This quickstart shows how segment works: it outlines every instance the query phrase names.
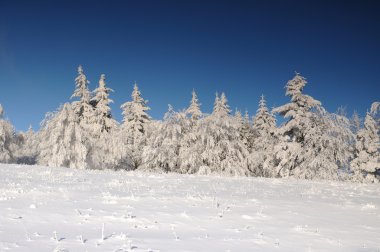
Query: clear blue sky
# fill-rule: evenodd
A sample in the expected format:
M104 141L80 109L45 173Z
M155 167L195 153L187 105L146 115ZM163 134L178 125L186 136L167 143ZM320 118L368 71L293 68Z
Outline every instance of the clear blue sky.
M120 104L130 99L133 82L137 81L144 97L153 109L149 112L153 118L161 119L169 102L178 110L188 105L193 87L197 91L204 112L211 112L216 91L225 92L232 108L248 109L251 114L255 112L260 95L265 93L270 107L283 104L289 100L284 94L284 86L297 70L310 81L304 92L321 101L328 110L333 112L341 105L346 106L349 113L356 109L362 116L373 101L380 99L380 1L280 1L185 1L140 0L136 1L37 1L0 0L0 103L4 106L6 114L19 131L27 129L30 124L37 129L46 112L55 110L60 104L68 101L74 89L77 65L82 64L89 80L91 89L95 88L102 73L106 74L108 85L116 91L110 96L116 102L112 106L114 118L121 119Z

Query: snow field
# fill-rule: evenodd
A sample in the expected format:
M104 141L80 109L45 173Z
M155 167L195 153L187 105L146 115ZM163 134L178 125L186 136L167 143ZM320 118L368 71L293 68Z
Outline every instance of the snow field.
M9 165L0 164L0 251L356 251L380 251L380 187L374 183L370 185L338 182L284 179L245 178L167 174L153 174L140 172L81 170L35 166Z

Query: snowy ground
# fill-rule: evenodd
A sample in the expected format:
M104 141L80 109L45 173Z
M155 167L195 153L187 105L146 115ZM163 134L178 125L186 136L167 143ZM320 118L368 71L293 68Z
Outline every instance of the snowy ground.
M0 165L0 251L217 251L371 251L380 252L380 185L363 185L347 183L251 178L232 178L138 173L134 172L86 171L61 168L52 169L44 167L12 165Z

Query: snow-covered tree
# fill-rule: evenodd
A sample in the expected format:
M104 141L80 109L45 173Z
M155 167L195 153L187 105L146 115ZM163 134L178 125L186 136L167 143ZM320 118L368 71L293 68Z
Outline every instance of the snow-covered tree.
M99 86L94 91L95 95L91 100L95 104L95 112L94 110L95 118L95 123L99 128L99 132L101 133L105 131L108 132L113 128L117 127L117 122L112 118L110 104L114 102L109 97L109 93L113 91L113 90L107 87L106 88L105 76L106 75L102 74L99 81Z
M193 121L193 122L198 120L202 117L202 113L200 109L201 104L199 102L195 91L193 89L192 94L192 98L190 104L190 105L186 111L186 113L190 115L190 116Z
M253 131L251 123L248 112L246 109L243 119L243 121L242 125L239 130L241 140L248 150L250 151L252 150L254 138Z
M80 119L85 111L88 110L88 106L92 107L91 106L90 104L91 96L90 92L88 88L89 81L88 81L86 76L84 73L82 66L80 65L78 68L78 75L75 79L75 83L76 87L74 92L71 98L79 98L79 101L74 101L72 106L74 110L78 115Z
M213 113L209 116L199 121L194 133L183 142L181 154L181 170L185 172L205 174L215 173L233 175L243 175L247 176L249 173L246 166L246 159L248 155L248 151L240 139L240 135L238 129L239 125L235 122L234 118L229 115L230 111L225 95L223 93L221 97L216 96Z
M88 150L84 142L84 135L82 127L79 124L79 119L71 104L65 103L56 113L48 114L42 125L39 135L39 139L40 143L39 147L40 151L37 161L40 164L55 167L61 166L65 167L82 169L87 168L87 158Z
M376 106L376 102L371 106L371 111L367 113L364 123L364 128L358 131L356 138L356 143L355 158L351 162L351 167L357 180L363 180L369 182L378 182L379 180L378 176L380 169L380 130L379 123L375 119L376 114L380 112L379 110L380 106Z
M179 170L180 164L180 159L179 154L183 138L186 133L186 131L190 126L190 121L186 116L186 112L176 112L170 104L168 110L164 117L164 121L159 126L155 133L150 137L142 155L143 157L143 166L147 169L152 170L159 169L166 172L170 171L175 172L182 172Z
M105 76L106 75L102 74L99 81L99 86L94 90L95 96L91 99L91 103L94 107L94 116L91 133L88 146L89 150L88 157L88 163L92 168L97 169L114 168L118 165L117 156L117 152L120 147L118 138L116 135L118 134L117 129L118 123L112 118L110 105L113 101L109 97L109 93L114 90L106 87Z
M274 116L268 109L266 105L266 101L263 94L259 102L259 107L255 116L253 120L253 133L254 137L252 150L249 161L249 167L253 174L258 176L262 176L271 177L275 175L271 162L273 149L276 141L276 120Z
M239 126L239 128L243 126L244 120L242 114L240 110L236 109L235 111L234 118L238 124Z
M320 102L309 96L302 93L303 89L307 83L305 78L297 74L294 78L287 83L286 88L286 95L291 96L291 102L274 109L274 112L278 113L289 120L279 128L278 132L280 136L279 143L275 146L273 163L276 174L282 177L292 176L309 179L318 178L337 179L339 175L339 170L345 161L338 158L344 156L337 152L335 148L342 138L333 135L339 131L334 129L333 125L330 120L326 120L326 113Z
M350 120L352 130L355 134L361 129L362 121L362 120L357 112L358 111L354 111L354 112Z
M15 154L17 161L16 160L17 163L28 164L34 164L36 163L36 159L38 155L38 134L34 131L32 127L30 126L27 132L20 132L16 134L18 148Z
M123 153L124 147L123 135L118 127L114 127L109 131L104 131L99 137L95 139L91 149L88 155L88 162L93 169L115 169L113 170L122 169L127 169L133 166L132 165L126 156L128 154Z
M14 162L14 157L12 151L14 148L14 144L15 132L14 128L11 123L3 118L4 111L2 106L0 103L0 163L9 163Z
M253 121L253 128L257 133L258 135L263 136L273 135L274 132L276 128L276 120L274 116L268 109L266 105L266 101L264 95L262 95L259 102L259 107Z
M248 111L245 111L244 118L242 114L239 110L235 111L234 119L238 126L238 132L240 136L240 140L246 147L249 151L252 149L253 141L253 133L249 117Z
M224 91L219 98L218 93L216 93L216 97L215 100L212 114L216 117L223 117L229 115L231 111L229 105L228 106L228 101L224 93Z
M72 107L75 112L78 116L79 122L82 128L91 135L94 130L94 125L95 121L94 110L93 106L91 104L91 94L88 88L89 81L84 73L82 66L80 65L78 68L78 75L75 80L76 88L71 98L79 98L79 101L75 101L72 103Z
M133 168L136 169L141 163L141 151L143 146L146 139L146 128L150 121L150 117L147 112L150 108L146 105L147 101L142 98L141 93L136 83L135 83L133 91L131 96L132 100L125 103L121 105L122 112L123 118L123 122L121 126L123 137L125 141L125 145L122 152L128 153L128 157L132 160L133 164Z
M380 102L374 102L373 104L372 102L371 109L371 113L376 122L380 129Z

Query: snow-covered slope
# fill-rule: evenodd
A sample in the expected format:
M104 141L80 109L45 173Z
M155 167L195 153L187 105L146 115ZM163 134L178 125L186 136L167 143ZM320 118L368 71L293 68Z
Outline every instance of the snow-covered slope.
M34 166L0 165L0 251L204 251L380 251L380 187L376 185L282 179L238 178L211 177L170 174L150 174L137 172L78 170L63 168L50 168Z

